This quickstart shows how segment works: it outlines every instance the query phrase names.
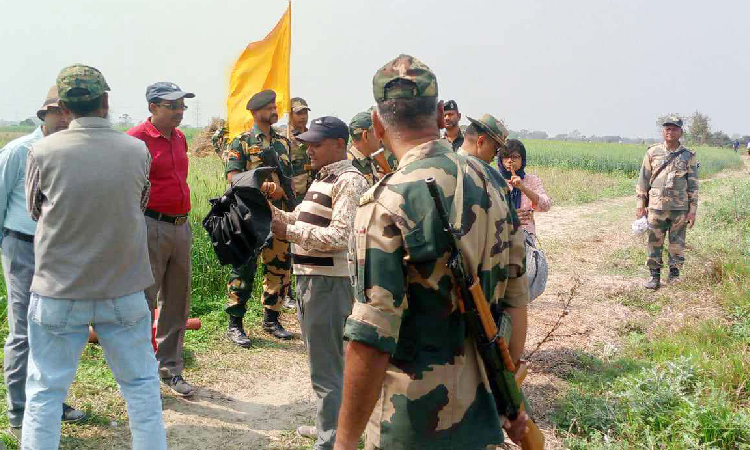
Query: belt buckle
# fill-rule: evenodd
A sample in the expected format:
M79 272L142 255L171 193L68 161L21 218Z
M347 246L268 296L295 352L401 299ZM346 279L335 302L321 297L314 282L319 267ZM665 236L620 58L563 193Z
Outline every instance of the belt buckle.
M182 217L177 217L174 223L175 223L176 226L180 226L185 224L187 221L188 217L186 216L180 216Z

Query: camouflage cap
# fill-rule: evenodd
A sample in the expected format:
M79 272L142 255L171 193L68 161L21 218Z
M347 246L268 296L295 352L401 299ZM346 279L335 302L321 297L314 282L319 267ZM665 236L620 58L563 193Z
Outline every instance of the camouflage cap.
M683 124L683 123L682 119L677 116L672 115L665 118L664 118L662 122L662 126L673 125L682 128Z
M296 113L305 109L309 111L311 110L309 107L307 102L302 98L298 97L295 97L291 99L291 110Z
M379 102L389 99L423 97L438 97L438 88L436 76L426 65L416 58L402 54L379 69L373 77L373 92L375 100ZM402 87L388 86L394 81L399 79L409 81L413 86Z
M349 132L352 137L357 137L361 135L363 131L370 129L372 126L372 120L371 116L372 108L371 108L366 111L356 114L351 120L349 124Z
M101 96L110 89L101 72L97 69L93 67L80 64L76 64L62 69L56 80L60 100L67 102L89 101Z
M507 138L509 134L507 129L503 123L490 114L484 114L479 119L475 119L468 117L469 121L479 127L486 132L497 142L504 147Z

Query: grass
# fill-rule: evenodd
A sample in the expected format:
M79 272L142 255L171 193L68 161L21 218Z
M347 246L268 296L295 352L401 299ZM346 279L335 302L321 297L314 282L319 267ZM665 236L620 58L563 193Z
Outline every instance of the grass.
M222 194L227 187L221 162L214 155L204 158L190 158L190 179L192 208L190 222L193 232L193 276L191 316L201 317L203 329L186 333L185 353L187 373L195 366L195 354L216 353L219 357L228 352L222 343L227 318L223 311L226 300L226 283L230 269L218 265L209 240L200 223L209 210L208 199ZM99 346L86 346L76 378L68 396L72 404L87 411L92 418L85 425L64 426L62 448L98 448L96 443L116 433L111 421L116 420L121 428L125 426L125 406ZM529 141L530 171L540 176L555 205L584 203L604 198L633 194L634 180L628 169L608 170L605 163L576 166L573 162L560 160L561 167L550 167L541 156L557 153L557 143L545 141ZM710 247L711 253L720 251L737 257L730 260L722 267L726 274L740 274L746 266L734 248L737 236L746 240L743 248L747 249L747 210L732 204L720 203L706 210L706 221L726 228L720 236L723 247ZM579 382L582 389L592 383L597 386L616 379L619 372L635 376L648 367L678 378L682 372L657 364L656 357L632 351L621 361L590 361L590 367L597 368ZM744 334L746 346L750 341L750 306L739 307L743 295L724 282L715 289L726 289L722 294L727 302L726 308L737 318L728 332L732 337ZM570 155L577 148L586 155L582 161L601 157L602 151L623 149L623 145L611 144L605 147L596 144L560 143ZM570 442L594 442L597 431L610 428L595 425L609 418L586 418L585 414L581 418L592 423L570 435ZM246 323L251 329L258 326L263 309L257 300L261 287L260 279L256 276L254 299L249 302ZM22 130L0 128L0 143L30 132L32 128ZM6 300L4 296L0 300L0 338L7 336ZM609 401L587 397L584 389L579 395L580 401L571 407L587 409L586 405ZM7 427L6 402L0 402L0 431ZM708 240L718 230L707 225L696 232L704 234L700 242ZM633 146L630 154L638 164L644 152L643 146ZM633 324L622 329L624 334L637 336L641 325ZM262 341L258 349L280 345L272 341ZM663 354L669 348L653 346L653 355ZM6 436L1 436L10 450L18 447ZM199 130L189 129L185 132L189 142ZM735 397L726 397L723 404L734 407ZM750 192L750 185L733 187L737 191ZM0 383L0 399L5 397L5 387ZM740 360L733 360L734 367L744 368ZM4 292L4 280L0 276L0 292ZM569 417L561 410L561 424ZM231 365L231 361L217 361L217 364ZM734 378L726 376L736 386L736 370ZM643 304L645 310L657 307ZM622 254L623 259L631 258L629 254ZM745 279L750 279L750 273L745 272ZM729 372L726 367L720 373ZM696 376L702 377L700 370Z
M613 358L582 356L585 362L570 378L570 388L558 404L552 419L565 438L566 447L572 449L750 449L750 295L750 212L739 206L750 203L750 180L731 179L706 188L717 200L704 203L702 215L689 239L694 249L688 259L702 262L680 287L690 292L711 291L722 303L726 317L710 317L674 332L657 333L656 338L647 338L642 325L632 324L621 331L629 337L622 351ZM619 300L637 307L641 297L624 295ZM668 300L657 298L651 300L658 304Z
M631 178L635 178L639 171L646 149L646 145L628 144L616 144L537 140L524 140L527 150L529 167L534 168L539 166L576 169L581 169L593 172L622 174ZM742 162L739 156L731 149L707 147L691 147L696 153L700 164L699 177L705 178L725 169L742 167Z

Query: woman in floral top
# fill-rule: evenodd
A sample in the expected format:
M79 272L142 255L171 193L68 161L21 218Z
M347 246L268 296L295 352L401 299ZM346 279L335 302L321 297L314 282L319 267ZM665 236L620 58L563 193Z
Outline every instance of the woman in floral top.
M511 199L517 211L523 227L529 234L535 234L534 212L545 212L551 209L551 199L546 193L539 177L525 172L527 158L525 148L522 142L516 139L509 139L506 143L506 147L501 150L499 167L502 174L512 189L511 194Z

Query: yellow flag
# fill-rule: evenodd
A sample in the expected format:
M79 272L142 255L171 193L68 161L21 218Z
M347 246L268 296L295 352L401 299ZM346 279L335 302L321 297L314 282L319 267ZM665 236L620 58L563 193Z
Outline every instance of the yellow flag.
M246 111L246 105L249 99L256 93L266 89L273 89L276 93L276 100L279 117L290 110L290 60L291 38L291 0L286 11L272 31L263 40L250 43L236 61L230 75L228 104L228 134L231 139L252 127L253 121L250 111Z

